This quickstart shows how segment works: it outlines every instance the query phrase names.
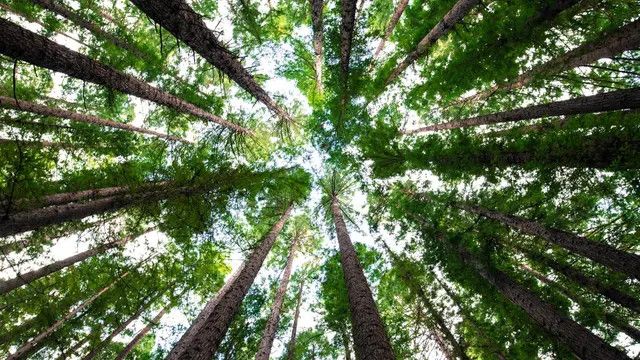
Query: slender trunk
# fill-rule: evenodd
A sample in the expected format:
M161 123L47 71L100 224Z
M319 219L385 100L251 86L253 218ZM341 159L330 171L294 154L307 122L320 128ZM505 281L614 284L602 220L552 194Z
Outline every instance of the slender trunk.
M520 75L512 82L500 83L493 86L489 89L461 99L455 102L456 105L485 100L498 91L510 91L522 88L539 76L560 73L581 66L588 65L604 58L610 58L625 51L640 48L640 19L633 22L613 31L594 41L586 43L560 56L533 68Z
M87 336L85 338L77 342L70 348L62 352L58 358L55 360L68 360L69 358L73 358L80 348L89 342L90 338L91 337Z
M302 294L304 287L304 278L300 284L297 296L296 308L295 311L292 328L291 335L289 343L287 347L288 348L287 353L287 360L294 360L295 358L296 341L297 331L297 326L299 317L302 298Z
M337 198L334 194L331 204L331 208L340 250L343 273L348 294L355 353L358 360L371 359L396 359L385 330L384 326L362 268L348 233Z
M534 252L517 245L513 247L524 254L530 259L548 267L561 274L575 283L600 295L630 310L640 313L640 300L619 290L612 286L602 282L598 279L587 275L569 265L561 263L546 255Z
M436 343L436 344L441 351L444 356L447 360L454 360L456 359L449 348L448 348L446 340L445 340L440 332L434 329L433 328L432 333L432 334Z
M42 7L51 11L77 25L78 27L83 28L103 39L126 51L133 53L137 57L143 59L149 58L137 47L103 30L97 25L85 19L73 10L64 5L58 1L52 0L31 0L35 3Z
M463 261L473 269L510 301L524 310L531 318L535 322L565 345L581 359L610 360L630 359L625 353L613 347L594 334L559 311L553 305L543 301L535 294L510 278L504 273L496 269L490 268L476 258L464 248L459 248L458 252Z
M355 20L357 1L355 0L340 0L341 6L341 16L340 39L340 66L342 82L346 84L349 74L349 67L352 44L354 34Z
M255 359L258 360L269 360L273 342L275 338L283 303L285 299L287 289L291 273L296 250L298 244L300 235L296 234L292 241L284 271L271 308L271 313L267 321Z
M133 132L150 135L167 140L187 143L191 143L185 139L178 137L161 133L148 129L142 128L128 124L105 119L96 116L79 113L56 107L51 107L24 100L18 100L8 97L0 96L0 107L13 110L24 111L44 116L48 116L66 119L98 126L113 128Z
M519 267L537 279L544 284L556 290L582 307L585 308L589 306L579 295L555 282L539 272L531 268L525 264L520 264ZM604 310L600 315L602 316L604 322L608 323L626 334L636 341L640 341L640 331L626 322L615 314Z
M264 104L273 112L286 122L294 122L288 113L276 104L266 92L228 49L219 41L214 33L208 29L201 16L194 11L184 0L130 0L148 16L170 32L178 39L182 41L199 54L210 63L228 76L244 89Z
M635 254L619 250L603 243L592 241L582 236L545 226L537 222L533 221L517 216L505 214L474 205L458 203L455 206L466 211L491 219L498 221L510 227L527 234L543 238L550 242L562 247L577 254L579 254L619 272L627 275L631 278L640 279L640 256ZM637 302L635 309L639 309Z
M530 120L553 116L584 114L591 113L640 108L640 88L632 88L576 98L544 104L531 106L508 111L473 117L468 118L445 123L431 125L411 130L402 131L404 135L410 135L422 133L492 124Z
M105 287L79 305L69 311L60 319L55 322L41 333L18 348L14 353L10 354L7 360L15 360L24 358L28 353L44 340L50 336L62 326L67 321L73 318L81 311L93 303L96 299L109 290L120 280L127 276L130 273L127 271Z
M340 333L345 353L345 360L351 360L351 351L349 337L347 333L346 329L342 329L341 333Z
M208 360L215 354L240 306L276 239L282 229L292 210L293 204L287 208L279 219L262 239L240 269L221 293L219 298L207 305L203 311L209 316L198 316L197 320L187 332L174 347L167 359L173 360L177 359Z
M398 22L409 2L409 0L399 0L399 1L386 28L383 36L374 53L373 58L375 60L383 49L386 43L390 37Z
M385 81L385 86L392 83L412 64L417 60L425 55L430 47L434 45L438 40L449 33L457 23L459 23L481 0L459 0L443 18L440 22L433 27L425 37L421 39L414 50L399 64L392 70L389 76Z
M58 44L44 37L27 30L4 19L0 19L0 53L4 54L15 59L21 60L86 81L109 87L127 94L139 97L218 124L240 133L250 133L250 130L241 127L225 120L177 97L152 86L142 80L126 74Z
M157 315L141 330L136 335L125 347L118 355L115 360L124 360L127 356L144 337L153 327L158 325L161 319L172 306L168 305L156 314Z
M323 92L323 81L322 77L323 63L323 16L324 0L311 0L311 12L313 36L313 45L315 58L314 65L314 69L316 77L316 89L321 95Z

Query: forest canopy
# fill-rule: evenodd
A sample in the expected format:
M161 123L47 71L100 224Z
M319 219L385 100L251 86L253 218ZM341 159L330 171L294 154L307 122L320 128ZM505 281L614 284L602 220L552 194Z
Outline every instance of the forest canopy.
M0 357L10 359L380 360L403 359L635 359L640 355L640 1L631 0L1 0L0 13Z

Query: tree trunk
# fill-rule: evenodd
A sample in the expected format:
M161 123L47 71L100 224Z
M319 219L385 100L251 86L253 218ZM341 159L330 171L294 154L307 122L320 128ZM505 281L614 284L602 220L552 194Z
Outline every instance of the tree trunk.
M295 358L296 339L297 333L297 326L299 317L302 298L302 294L304 287L304 279L302 279L298 290L296 306L293 322L290 340L287 349L287 360L294 360Z
M90 338L91 337L87 336L85 338L77 342L70 348L64 351L62 351L60 355L56 360L67 360L74 357L78 350L88 342L89 342Z
M109 290L120 280L127 276L130 273L127 271L105 287L79 305L67 312L62 318L58 320L38 335L21 346L12 354L8 356L7 360L13 360L22 359L33 349L40 343L51 335L63 325L67 321L73 318L81 311L93 303L96 299Z
M127 356L144 337L153 327L158 325L162 317L171 309L171 305L166 305L162 310L158 312L156 316L141 330L136 335L117 356L115 360L124 360Z
M29 31L4 19L0 19L0 53L4 54L15 59L21 60L86 81L109 87L127 94L139 97L218 124L239 133L251 133L249 130L227 121L175 96L156 88L137 78L120 72L113 68L96 61L82 54L71 50L44 37Z
M206 316L200 315L192 326L174 347L166 360L184 359L195 360L209 360L216 352L225 335L228 328L239 309L243 300L280 232L291 213L293 204L286 209L282 215L260 242L247 259L241 268L220 293L216 300L209 303L202 312L210 313Z
M375 60L383 49L386 43L390 37L398 22L409 2L409 0L399 0L398 4L394 11L390 20L386 28L383 36L374 53L373 58Z
M610 285L604 283L596 278L589 276L578 270L573 268L569 265L561 263L546 255L534 252L517 245L513 247L520 251L532 260L546 266L563 275L567 278L579 285L596 293L630 310L640 313L640 301L634 297L625 293Z
M165 134L124 123L114 121L101 118L96 116L78 113L60 108L47 106L24 100L17 101L13 98L0 96L0 107L20 111L24 111L44 116L48 116L66 119L79 122L100 126L114 128L131 132L135 132L150 135L172 141L177 141L185 143L192 143L189 141L179 137Z
M510 278L504 273L496 269L490 269L465 249L459 247L458 252L463 261L473 269L510 301L524 310L531 318L535 322L569 348L576 355L581 359L610 360L630 359L626 354L610 345L597 336L556 309L553 305L541 300L538 296Z
M292 241L284 271L271 308L271 313L267 321L255 360L269 360L272 347L276 334L282 308L291 274L295 254L301 235L296 234Z
M577 254L579 254L619 272L625 274L631 278L640 279L640 256L620 250L608 245L590 240L584 237L560 230L543 226L542 224L517 216L505 214L474 205L458 203L455 206L466 211L491 219L498 221L510 227L527 234L543 238L550 242L562 247Z
M632 88L576 98L544 104L531 106L508 111L473 117L445 123L431 125L411 130L404 130L403 134L408 135L445 130L470 127L476 126L536 119L553 116L584 114L591 113L640 108L640 88Z
M481 0L459 0L443 18L440 22L433 27L425 37L421 39L414 50L399 64L392 70L385 82L385 86L392 83L412 64L427 53L428 49L436 43L438 39L448 34L458 22L460 22Z
M510 91L522 88L539 76L554 74L560 73L581 66L588 65L604 58L610 58L625 51L640 48L640 19L613 31L594 41L586 43L560 56L533 68L520 75L512 82L496 84L489 89L461 99L455 102L456 105L485 100L498 91Z
M316 88L319 94L323 94L323 81L322 77L323 65L323 18L324 0L311 0L311 15L312 19L313 41L314 55L315 53L314 69L316 77Z
M355 0L340 0L341 8L340 46L340 65L342 80L343 83L347 83L349 72L349 67L352 43L354 34L355 20L357 1Z
M240 86L264 104L273 112L286 122L294 122L288 113L276 104L266 92L228 49L219 41L214 33L207 28L201 16L194 11L184 0L130 0L148 16L170 32L178 39L182 41L208 61L212 65L219 69L233 80Z
M384 326L362 268L348 233L337 198L334 194L331 204L331 208L340 250L342 268L348 295L355 351L357 360L374 359L382 360L389 359L396 359L385 330Z

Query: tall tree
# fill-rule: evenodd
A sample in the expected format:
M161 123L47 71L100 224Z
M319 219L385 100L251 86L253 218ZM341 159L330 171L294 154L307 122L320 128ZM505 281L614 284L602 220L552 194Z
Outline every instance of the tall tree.
M324 34L323 21L324 0L311 0L311 13L313 36L313 46L315 58L314 59L314 66L316 86L318 93L322 94L324 90L323 81L323 64L324 60L323 41Z
M399 1L385 29L383 36L378 45L373 55L374 60L378 57L380 53L384 48L386 43L390 37L392 33L409 2L409 0L399 0Z
M297 295L296 307L295 309L292 328L291 332L291 336L288 344L287 345L287 360L294 360L295 358L296 342L298 322L299 317L300 313L300 308L302 301L302 295L304 287L304 278L300 283Z
M353 37L354 37L355 19L357 3L357 0L341 0L340 3L341 14L340 37L340 67L342 82L346 84L349 73L350 62Z
M116 357L117 360L122 360L126 358L129 354L142 339L151 331L153 327L158 325L163 316L171 309L172 305L167 305L158 312L154 318L137 333L134 337Z

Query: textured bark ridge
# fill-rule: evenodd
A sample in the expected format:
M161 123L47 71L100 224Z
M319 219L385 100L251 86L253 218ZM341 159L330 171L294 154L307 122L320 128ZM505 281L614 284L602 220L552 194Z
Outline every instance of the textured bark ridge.
M510 278L504 273L494 269L490 269L465 249L460 248L459 253L464 262L475 269L477 273L492 285L511 302L520 307L541 327L556 337L581 359L611 360L630 359L623 352L613 347L594 334L559 311L552 305L543 301L532 292Z
M293 263L298 242L300 241L299 236L295 236L292 242L285 267L274 301L271 308L271 313L268 319L256 356L255 360L269 360L273 342L275 338L283 303L285 299L287 289L291 274Z
M153 327L158 325L163 316L171 309L171 305L167 305L161 310L157 314L144 328L139 331L136 335L125 347L118 355L115 360L124 360L127 356L144 337Z
M531 106L508 111L468 118L451 122L431 125L408 131L402 133L406 135L476 126L536 119L552 116L572 115L640 108L640 87L603 93L544 104Z
M340 0L341 8L341 16L340 39L341 39L340 46L340 67L343 82L346 84L349 73L349 67L352 43L354 34L355 20L357 1L355 0Z
M15 59L23 60L37 66L64 73L70 76L96 84L106 86L130 95L136 96L215 123L240 133L251 133L249 130L227 121L175 96L156 88L137 78L120 72L115 69L56 43L44 37L29 31L4 19L0 19L0 53L4 54Z
M393 13L385 30L384 34L377 47L372 58L376 59L385 46L386 42L390 37L398 22L409 2L409 0L400 0Z
M409 53L405 59L393 69L391 73L385 82L385 85L391 84L412 64L417 60L425 55L430 47L434 45L438 40L449 33L457 23L461 21L470 11L474 7L481 1L479 0L459 0L443 18L440 22L433 27L425 37L420 40L413 52Z
M191 334L182 338L167 357L169 359L210 360L216 352L226 333L228 328L239 309L241 304L263 263L290 214L293 206L291 205L263 238L245 262L243 266L230 281L225 291L221 291L220 298L211 306L207 305L202 312L209 312L208 316L199 316L189 331Z
M607 34L598 40L586 43L560 56L533 68L520 75L512 82L496 84L489 89L459 100L454 104L460 104L484 100L488 98L496 92L502 90L509 91L519 89L527 85L538 76L560 73L581 66L588 65L601 59L606 58L610 58L625 51L640 48L640 19L633 22Z
M323 61L323 16L324 0L311 0L311 12L313 36L313 45L315 58L314 63L314 67L316 79L316 88L319 93L323 93L323 83L322 79Z
M178 39L182 41L199 54L211 64L222 71L240 86L264 104L273 112L286 122L294 122L289 114L276 104L266 92L256 81L228 49L220 42L212 31L208 29L201 17L184 0L132 0L132 2L152 19L170 32Z
M148 129L142 128L128 124L105 119L96 116L79 113L60 108L47 106L23 100L16 101L14 98L0 96L0 107L14 110L30 112L38 115L56 117L99 126L107 127L150 135L172 141L177 141L187 143L191 143L183 138L165 134Z
M302 298L302 294L304 287L304 278L300 284L297 296L296 307L293 322L290 340L287 347L287 360L295 360L295 352L297 332L297 326L299 317Z
M608 245L590 240L584 237L560 230L546 227L539 223L516 216L504 214L474 205L463 204L459 204L459 208L500 222L508 226L530 235L541 237L551 242L568 250L584 256L590 259L635 279L640 279L640 256L620 250Z
M375 360L395 359L387 334L362 268L350 239L337 198L334 196L331 203L331 208L340 250L342 267L348 295L354 345L357 360L377 359Z
M68 321L73 318L79 313L93 303L98 298L117 284L117 282L127 276L130 272L125 272L112 282L76 307L67 312L63 317L55 322L38 335L21 346L12 354L8 356L7 360L15 360L24 358L44 340L50 336Z

